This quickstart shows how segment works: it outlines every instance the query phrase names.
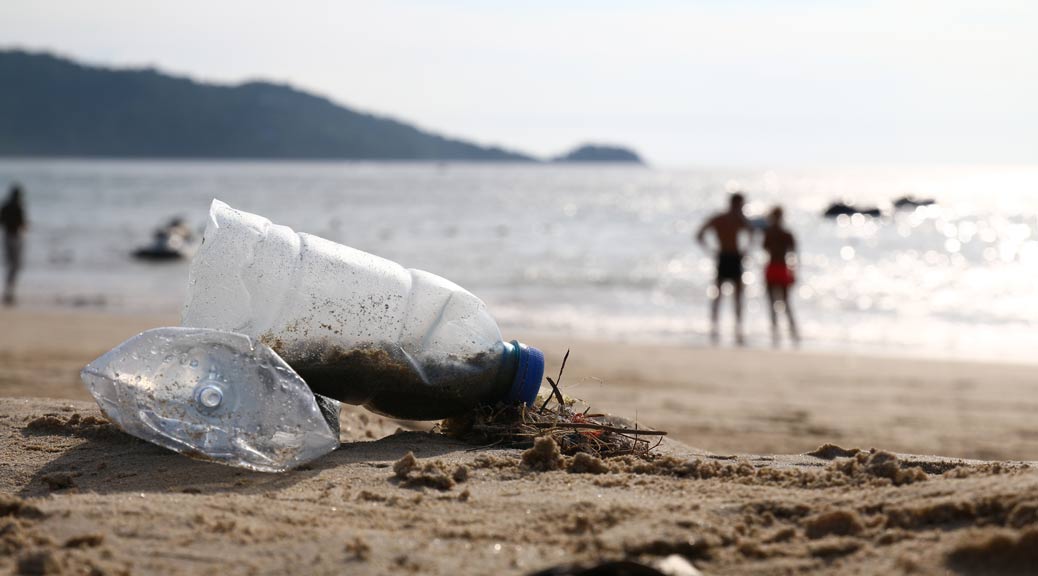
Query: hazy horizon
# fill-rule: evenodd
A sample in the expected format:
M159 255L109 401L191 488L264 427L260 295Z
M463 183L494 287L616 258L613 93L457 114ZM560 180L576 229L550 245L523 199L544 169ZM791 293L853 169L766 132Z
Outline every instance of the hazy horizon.
M227 2L212 6L194 0L176 5L116 0L99 7L72 2L11 0L0 5L0 45L54 53L87 63L116 67L149 67L206 82L233 83L258 79L287 84L363 111L404 121L433 132L546 157L588 141L633 147L651 163L666 166L710 165L765 166L875 164L1030 164L1038 161L1038 148L1031 135L1038 130L1038 84L1028 61L1038 42L1029 30L1038 15L1038 5L1009 1L983 5L960 2L850 2L837 6L812 1L678 2L512 3L491 8L465 0L379 4L303 2L292 4Z

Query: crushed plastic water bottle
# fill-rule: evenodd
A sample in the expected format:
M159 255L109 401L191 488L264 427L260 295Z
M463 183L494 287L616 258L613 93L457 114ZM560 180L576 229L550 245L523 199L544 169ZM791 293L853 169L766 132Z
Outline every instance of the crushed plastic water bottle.
M322 456L339 446L339 402L315 395L306 384L274 351L242 334L197 328L170 327L148 330L124 342L85 367L80 375L106 416L127 433L189 456L264 472L281 472Z

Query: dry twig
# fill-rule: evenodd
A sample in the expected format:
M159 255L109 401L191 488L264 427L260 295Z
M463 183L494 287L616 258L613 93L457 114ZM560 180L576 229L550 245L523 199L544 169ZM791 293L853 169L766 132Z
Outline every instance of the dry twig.
M546 378L552 389L538 409L531 409L524 405L481 406L467 416L444 421L440 428L447 434L481 445L524 447L532 445L534 438L547 435L554 439L564 454L570 455L583 452L600 457L629 455L648 457L651 451L660 445L666 432L646 429L636 426L629 428L607 419L606 414L590 413L590 407L579 412L573 411L572 402L567 402L559 386L569 353L568 349L556 379ZM658 437L655 444L646 437ZM554 406L548 407L553 398L556 402Z

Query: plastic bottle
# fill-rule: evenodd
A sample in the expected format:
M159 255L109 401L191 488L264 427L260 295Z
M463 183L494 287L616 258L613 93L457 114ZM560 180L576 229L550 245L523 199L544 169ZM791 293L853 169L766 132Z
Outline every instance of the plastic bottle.
M271 222L265 218L234 209L214 199L202 245L191 263L188 294L182 317L183 325L239 332L265 342L292 366L315 392L389 416L410 419L440 419L463 413L480 404L502 401L532 403L539 389L544 367L543 353L516 341L503 342L499 328L480 299L450 281L424 271L406 269L394 262Z
M302 379L269 348L243 335L195 328L171 327L150 330L131 338L88 365L80 375L106 416L125 432L186 455L260 471L277 472L292 468L334 450L339 444L339 402L315 396Z

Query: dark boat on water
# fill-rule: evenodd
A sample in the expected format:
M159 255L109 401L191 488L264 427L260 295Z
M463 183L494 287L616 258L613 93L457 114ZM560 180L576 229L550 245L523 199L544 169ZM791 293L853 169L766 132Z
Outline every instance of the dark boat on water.
M174 218L166 225L155 230L152 243L135 249L131 254L134 258L149 261L170 261L189 257L193 251L193 234L180 218Z

